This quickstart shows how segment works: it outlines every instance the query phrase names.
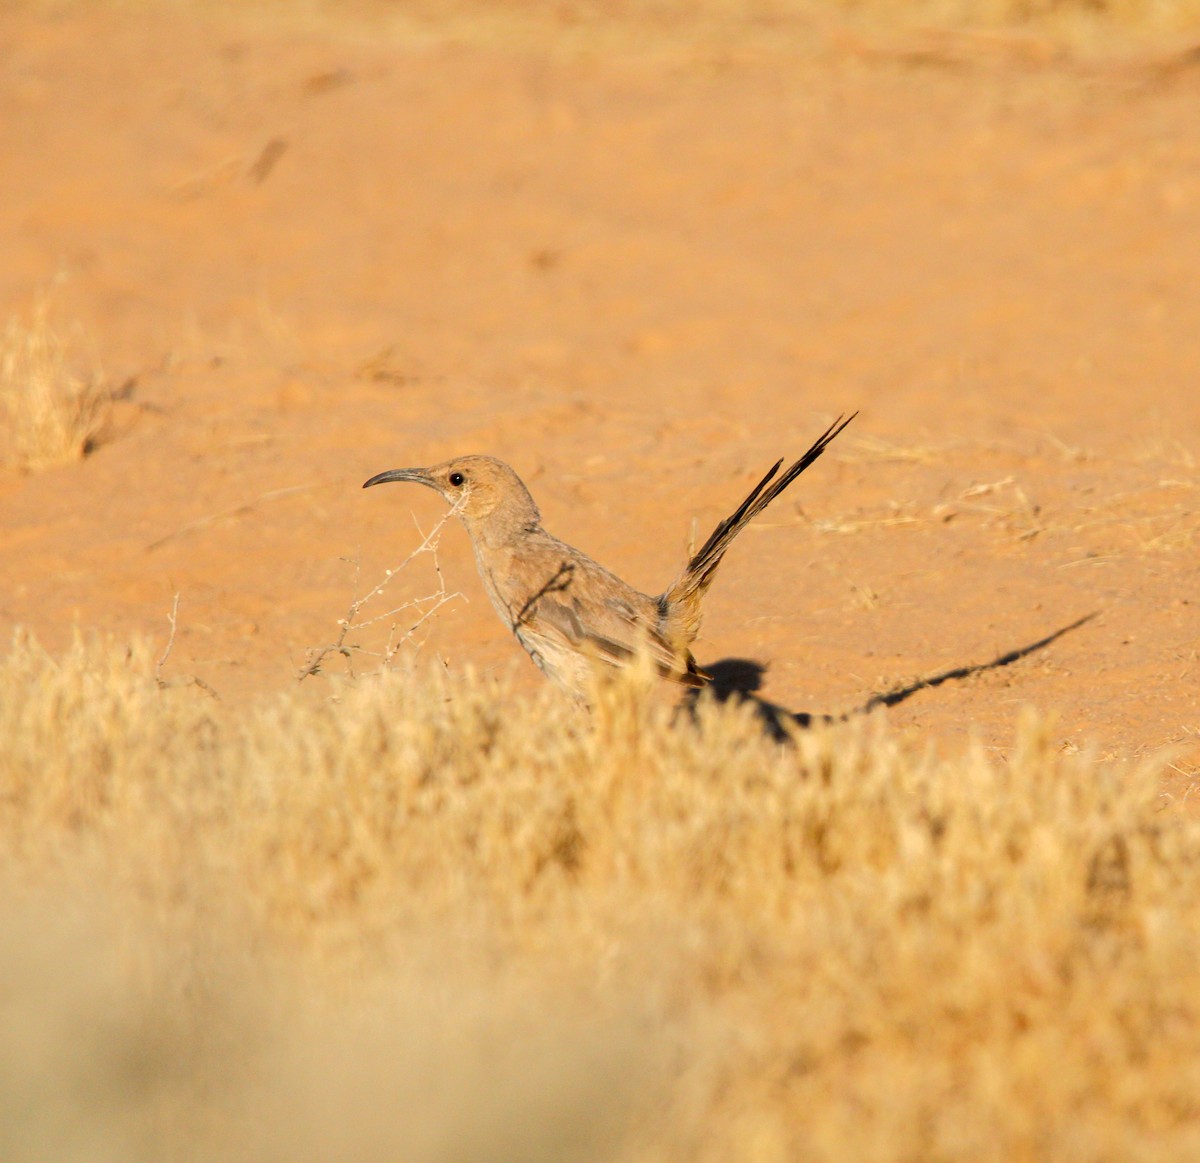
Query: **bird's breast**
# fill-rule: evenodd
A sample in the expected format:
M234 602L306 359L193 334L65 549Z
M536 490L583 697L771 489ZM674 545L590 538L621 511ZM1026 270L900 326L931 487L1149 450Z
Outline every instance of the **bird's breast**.
M512 549L501 546L484 546L476 543L474 547L477 567L486 592L496 611L511 630L515 626L519 610L519 604L514 605L520 581L515 568L516 558Z

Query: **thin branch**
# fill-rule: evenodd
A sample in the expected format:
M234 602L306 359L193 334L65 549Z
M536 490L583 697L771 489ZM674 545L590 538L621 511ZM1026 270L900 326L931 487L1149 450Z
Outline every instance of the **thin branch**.
M157 661L154 673L156 684L160 689L164 689L169 685L162 677L162 671L173 649L177 624L177 617L180 595L179 591L175 591L173 598L172 608L168 617L170 628L169 636L164 651Z
M157 687L161 690L190 686L196 686L203 690L215 700L220 701L219 693L206 681L195 675L170 680L162 678L162 671L171 654L175 640L180 593L176 591L173 597L172 607L168 617L170 630L165 649L155 665L154 676Z
M336 640L322 647L313 647L297 676L298 681L321 673L325 660L331 655L339 655L346 659L350 676L354 677L353 662L355 653L382 659L382 668L388 665L406 642L412 642L414 634L446 603L462 596L459 592L447 593L437 554L438 543L443 526L459 511L456 504L446 512L423 537L417 547L396 567L386 570L383 578L365 594L354 598L345 616L338 620L339 632ZM366 605L381 594L394 578L423 553L432 554L439 585L433 593L407 601L397 607L359 622L357 617ZM382 653L346 641L352 629L357 631L413 610L418 614L416 620L397 640L395 624L391 629L385 649ZM357 593L360 566L356 560L355 589Z

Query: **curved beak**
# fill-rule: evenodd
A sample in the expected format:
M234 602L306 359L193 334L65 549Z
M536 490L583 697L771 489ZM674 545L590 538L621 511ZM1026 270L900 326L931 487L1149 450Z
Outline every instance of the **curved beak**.
M384 483L405 481L420 483L436 489L433 479L427 469L414 468L396 469L382 472L373 476L365 482L362 487L365 488Z

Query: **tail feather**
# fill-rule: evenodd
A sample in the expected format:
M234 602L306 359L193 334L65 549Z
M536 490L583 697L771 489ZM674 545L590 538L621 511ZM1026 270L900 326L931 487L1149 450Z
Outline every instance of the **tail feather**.
M680 620L684 641L690 643L698 631L700 621L699 602L708 588L725 553L740 531L762 511L823 453L826 447L857 416L856 412L845 418L839 416L802 456L777 477L784 460L778 460L734 512L718 524L702 547L691 558L680 577L660 599L660 605L670 610L670 621Z

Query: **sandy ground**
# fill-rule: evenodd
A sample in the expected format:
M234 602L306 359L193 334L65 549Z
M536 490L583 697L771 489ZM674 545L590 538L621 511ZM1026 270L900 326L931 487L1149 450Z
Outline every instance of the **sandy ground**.
M86 460L34 474L0 473L0 630L27 625L52 649L80 628L166 640L174 594L180 606L167 677L199 676L226 700L258 699L292 685L309 649L330 641L354 594L400 563L442 510L434 494L398 486L362 492L361 481L378 471L482 451L512 462L541 503L546 525L651 593L673 578L694 529L703 537L776 457L798 454L837 412L862 413L836 446L731 552L708 602L700 662L747 657L767 666L762 696L796 711L842 713L927 676L989 662L1096 612L1094 619L1019 659L916 691L884 712L899 726L1005 749L1023 704L1054 712L1062 745L1128 757L1183 743L1170 796L1186 795L1197 773L1200 510L1200 74L1193 58L1120 56L1090 64L969 41L896 52L824 31L800 52L669 51L604 41L420 35L390 29L109 12L72 6L0 14L0 311L18 312L53 281L55 316L121 392L108 441ZM454 600L425 628L421 658L542 682L496 620L478 582L465 533L446 530L438 558ZM426 555L392 583L397 602L437 584ZM350 640L379 647L388 621Z

